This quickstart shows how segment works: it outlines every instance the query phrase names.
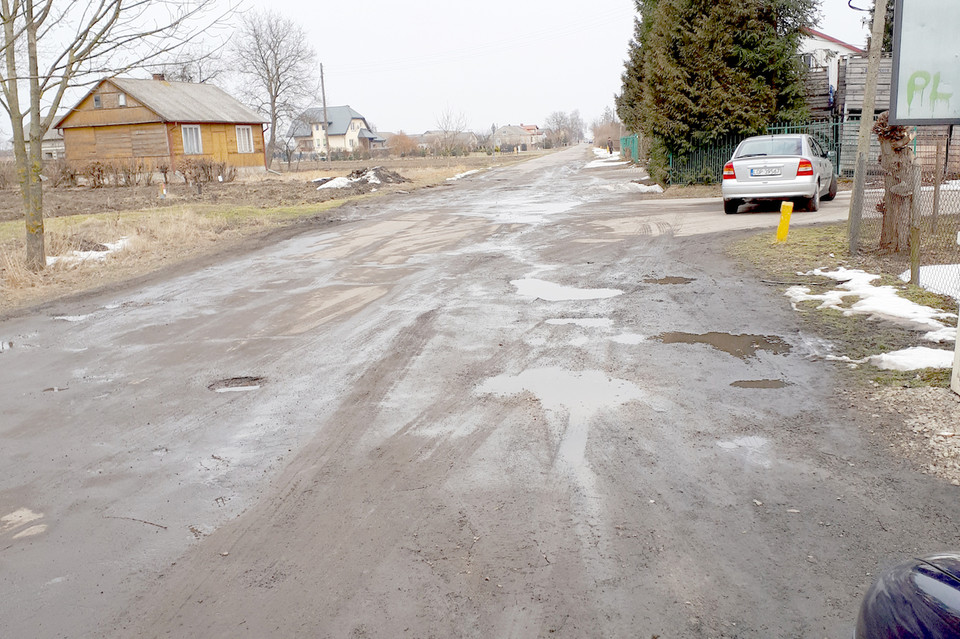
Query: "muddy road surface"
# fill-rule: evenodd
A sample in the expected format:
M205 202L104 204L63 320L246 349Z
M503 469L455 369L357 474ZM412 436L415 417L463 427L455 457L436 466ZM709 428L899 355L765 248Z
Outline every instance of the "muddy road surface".
M193 272L168 274L132 288L64 302L1 323L0 635L12 637L850 637L859 600L880 566L917 554L958 547L958 489L907 467L874 433L872 416L854 413L836 398L837 365L815 360L785 298L724 258L725 228L777 222L775 211L725 217L718 199L701 205L639 199L622 188L635 171L624 167L586 168L593 156L583 146L431 190L369 201L345 211L346 221Z

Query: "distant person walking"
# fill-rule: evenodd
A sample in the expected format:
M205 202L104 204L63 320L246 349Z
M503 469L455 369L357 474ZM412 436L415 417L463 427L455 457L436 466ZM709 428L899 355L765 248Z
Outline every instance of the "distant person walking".
M607 146L607 150L610 155L614 154L613 153L613 144L612 139L608 137Z

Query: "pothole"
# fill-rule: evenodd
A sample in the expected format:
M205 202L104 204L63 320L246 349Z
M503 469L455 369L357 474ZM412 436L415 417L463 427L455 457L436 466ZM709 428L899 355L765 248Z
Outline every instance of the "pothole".
M694 282L696 278L691 278L675 276L666 276L668 277L656 278L648 278L644 280L645 283L667 285L688 284Z
M0 352L3 352L12 349L14 345L12 341L0 341Z
M791 351L791 346L782 339L776 336L768 336L744 334L740 335L712 332L704 334L695 334L679 332L670 332L659 335L654 338L665 344L681 343L686 344L705 344L739 358L744 359L756 356L757 352L763 350L776 354L784 354Z
M68 388L66 387L49 387L44 389L43 388L43 392L62 392L68 390Z
M208 389L217 392L231 392L250 391L259 389L265 381L264 377L245 376L243 377L236 377L219 380L208 385Z
M731 383L730 386L749 389L770 389L783 388L790 385L789 383L781 380L769 379L763 379L761 380L739 380Z

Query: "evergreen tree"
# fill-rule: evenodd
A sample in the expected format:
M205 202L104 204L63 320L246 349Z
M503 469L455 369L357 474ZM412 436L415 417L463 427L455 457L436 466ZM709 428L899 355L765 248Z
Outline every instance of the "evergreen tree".
M802 27L811 24L817 0L637 0L640 15L623 79L623 90L617 101L619 116L629 127L653 138L652 169L665 162L667 154L681 155L730 133L746 135L761 132L769 124L778 120L793 120L805 116L802 68L797 54Z

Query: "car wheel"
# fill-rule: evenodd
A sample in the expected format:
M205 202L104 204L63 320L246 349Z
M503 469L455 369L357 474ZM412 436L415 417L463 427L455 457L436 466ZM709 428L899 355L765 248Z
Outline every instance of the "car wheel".
M830 185L828 192L822 199L825 201L829 201L833 200L836 196L838 191L838 180L836 175L832 175Z
M820 205L820 186L819 181L814 193L813 197L807 199L806 206L806 210L810 212L818 212Z
M736 199L731 199L729 200L724 200L724 212L727 214L734 214L738 213L738 209L742 202Z

